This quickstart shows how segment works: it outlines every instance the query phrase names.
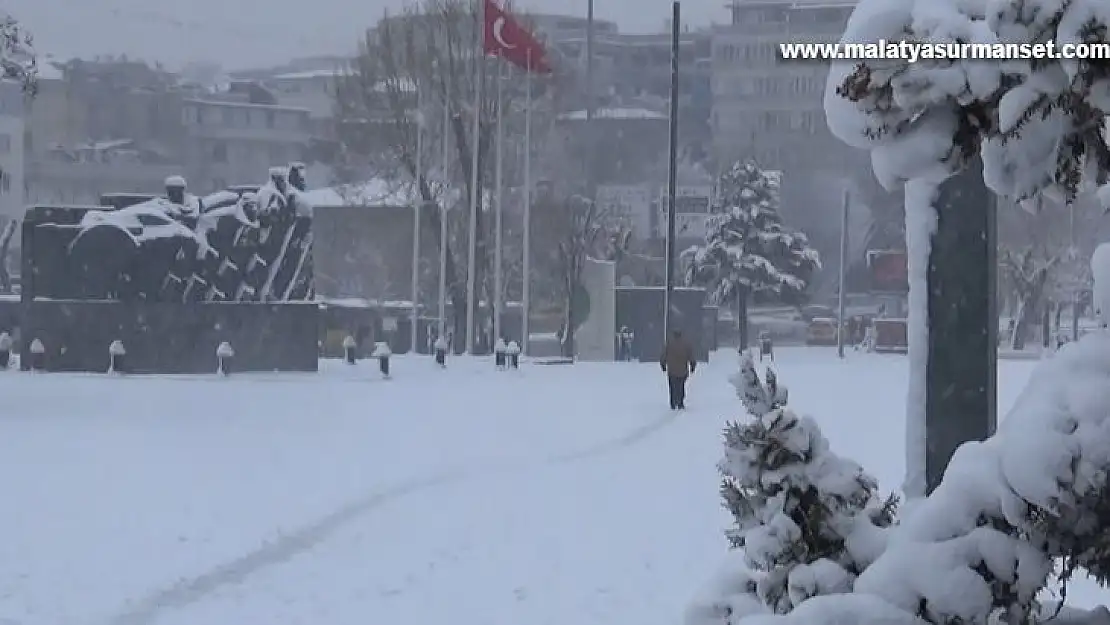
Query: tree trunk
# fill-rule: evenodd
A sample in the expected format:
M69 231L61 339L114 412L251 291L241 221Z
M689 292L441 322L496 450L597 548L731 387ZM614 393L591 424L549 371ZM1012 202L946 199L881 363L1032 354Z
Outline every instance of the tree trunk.
M956 448L965 442L988 438L996 428L997 311L994 300L996 292L996 246L995 199L983 181L981 160L975 159L963 170L941 185L934 203L938 227L932 237L926 274L928 343L925 377L925 493L931 493L939 483Z
M1050 348L1051 344L1052 329L1051 326L1051 302L1046 301L1043 307L1041 323L1042 345L1044 349Z
M749 328L748 307L750 294L747 288L742 288L737 291L736 305L737 309L737 323L739 350L741 352L745 351L750 345Z
M486 291L485 279L488 272L488 261L483 214L481 209L483 181L481 168L489 141L485 139L489 134L484 124L480 128L480 136L474 139L479 141L479 170L477 196L480 208L476 211L476 229L474 280L476 295L480 301L475 303L476 311L474 322L476 327L466 329L466 312L468 308L470 294L465 292L465 287L459 287L461 301L457 305L453 302L457 344L465 349L468 332L476 332L483 327L483 313L480 306L481 294ZM466 178L464 186L468 200L473 196L471 176L472 150L467 139L467 130L463 115L454 115L451 120L461 168ZM484 353L485 347L475 340L475 348L478 353ZM479 333L475 338L479 340L483 334ZM472 271L467 266L466 271Z
M1024 349L1028 328L1031 307L1025 299L1020 299L1013 319L1014 324L1009 341L1011 350L1020 351Z
M568 302L567 311L564 322L565 326L563 338L561 346L562 348L561 352L563 357L572 358L575 356L575 341L577 320L575 318L572 302Z
M1080 307L1079 298L1078 294L1073 296L1071 311L1072 311L1071 328L1072 341L1078 341L1079 337L1079 324L1081 312Z

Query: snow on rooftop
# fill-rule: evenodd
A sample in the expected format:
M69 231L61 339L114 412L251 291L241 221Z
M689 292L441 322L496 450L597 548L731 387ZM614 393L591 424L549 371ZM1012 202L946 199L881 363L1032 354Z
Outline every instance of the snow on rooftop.
M350 206L388 208L407 207L418 201L419 197L411 181L404 181L379 178L363 182L338 185L330 187L306 191L304 195L313 207L333 208ZM459 190L447 188L449 208L462 199ZM432 197L439 198L443 192L440 185L434 182L430 182Z
M667 115L643 108L603 108L595 110L594 119L633 119L664 120L668 119ZM588 112L583 109L559 115L558 119L564 121L586 121Z
M337 68L331 69L323 69L295 72L278 74L271 77L270 80L308 80L324 78L334 78L342 76L346 74L345 70Z
M402 207L411 205L416 198L411 182L374 179L365 182L339 185L331 187L306 191L304 195L313 207L339 207L350 206L373 207Z

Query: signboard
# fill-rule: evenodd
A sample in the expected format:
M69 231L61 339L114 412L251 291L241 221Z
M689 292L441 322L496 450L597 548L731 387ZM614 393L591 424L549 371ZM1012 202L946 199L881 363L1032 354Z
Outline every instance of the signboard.
M676 189L675 207L676 211L676 236L684 238L704 239L707 231L707 221L710 216L712 204L712 188L708 186L681 186ZM659 200L659 236L664 238L667 218L668 198L665 188Z
M872 250L867 252L867 261L870 277L870 290L874 292L897 293L905 293L909 290L906 252L898 250Z
M651 216L652 194L651 187L644 185L603 185L598 187L597 194L598 207L607 214L614 215L631 227L634 237L646 237L651 231Z

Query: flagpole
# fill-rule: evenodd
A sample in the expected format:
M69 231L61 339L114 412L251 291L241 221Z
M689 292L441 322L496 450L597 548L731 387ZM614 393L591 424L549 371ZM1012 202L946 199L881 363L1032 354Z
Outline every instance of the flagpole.
M413 204L412 263L411 288L411 312L410 353L418 354L418 318L420 241L420 229L421 207L423 200L421 185L423 174L423 113L422 109L423 99L422 85L416 84L416 130L417 134L416 143L415 170L415 200Z
M438 331L437 338L445 338L446 326L446 313L447 279L446 273L448 234L448 196L450 185L449 139L450 135L450 108L448 98L445 91L443 118L443 131L441 160L442 174L442 188L440 200L440 230L439 253L438 316Z
M531 143L532 69L531 48L526 51L527 61L525 106L524 153L524 206L522 311L521 331L522 335L522 350L525 355L529 355L530 337L530 300L531 290L530 286L531 266Z
M467 301L465 337L467 353L473 355L475 351L475 325L477 257L477 219L479 207L479 152L480 119L484 88L485 68L485 3L489 0L478 0L476 39L476 66L477 81L475 92L473 127L471 138L471 172L467 280Z
M678 95L680 36L680 2L674 1L672 8L672 25L669 124L667 217L667 232L665 244L665 286L663 308L664 341L668 338L672 330L671 305L675 285L676 219L677 164L678 122Z
M494 340L503 339L501 320L503 304L502 290L503 270L502 242L503 232L503 106L503 92L504 64L500 63L498 67L496 93L497 116L496 120L495 157L495 272L494 299L493 305L494 313Z

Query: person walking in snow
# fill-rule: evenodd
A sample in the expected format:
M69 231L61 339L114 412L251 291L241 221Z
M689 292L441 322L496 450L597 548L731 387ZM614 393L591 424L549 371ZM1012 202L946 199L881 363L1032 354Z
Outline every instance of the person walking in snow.
M689 342L684 338L679 330L674 330L666 342L660 360L660 365L668 379L669 401L671 410L685 409L685 386L689 375L693 374L697 365L693 349Z

